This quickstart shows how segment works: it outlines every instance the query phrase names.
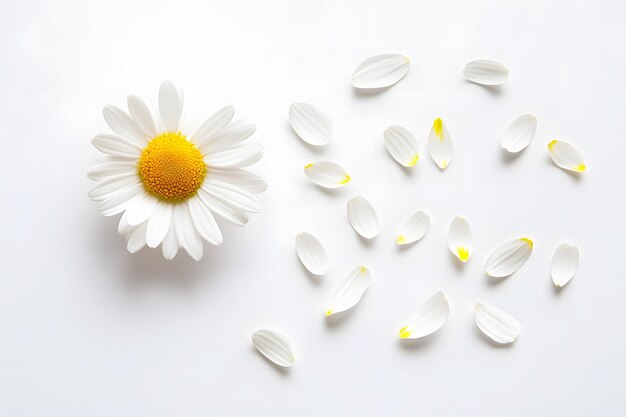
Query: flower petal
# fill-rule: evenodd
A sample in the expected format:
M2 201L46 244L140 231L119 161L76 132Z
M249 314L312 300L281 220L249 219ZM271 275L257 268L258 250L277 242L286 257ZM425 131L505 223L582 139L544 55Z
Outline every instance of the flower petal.
M143 145L147 143L147 133L143 131L127 113L117 107L108 105L103 110L103 115L108 125L114 133L131 141L139 145Z
M127 250L132 254L136 253L143 248L146 244L146 232L147 222L145 222L140 225L130 234L129 239L127 243Z
M327 144L333 137L333 126L329 118L318 108L308 103L293 103L289 109L289 115L291 126L298 136L305 142L315 146L322 146Z
M531 114L526 114L518 117L512 123L503 133L501 140L501 147L511 153L516 153L521 151L527 147L534 137L537 125L537 118Z
M175 223L172 218L169 229L162 243L162 251L163 255L166 260L170 260L174 259L177 254L179 250L179 244L176 235L175 227Z
M288 339L280 333L266 329L261 329L252 334L252 343L257 350L268 359L277 365L284 367L290 367L294 364L295 359L291 345Z
M214 245L218 245L222 243L223 239L222 234L218 226L212 213L206 206L202 204L198 198L190 198L187 202L188 208L195 228L202 238L203 238L208 242Z
M212 169L207 174L206 179L214 179L235 185L249 192L254 194L263 192L267 190L267 183L261 178L255 174L242 169L226 170L220 170Z
M243 144L240 144L227 149L208 154L204 158L205 163L211 168L221 168L225 169L236 168L240 168L254 164L262 158L263 150L263 146L258 143L247 143Z
M490 276L498 278L511 275L524 265L532 252L533 246L532 240L525 238L515 239L505 242L492 252L487 261L485 268L486 273Z
M171 81L164 81L161 85L159 93L159 98L158 100L161 119L167 131L172 132L177 132L182 114L183 104L182 94L179 93L174 85Z
M398 333L399 337L403 339L415 339L423 337L433 333L441 328L446 322L449 316L449 305L445 295L441 290L431 297L406 318Z
M121 235L127 235L136 229L137 226L132 226L128 224L126 220L127 216L127 212L124 212L120 218L118 225L118 233Z
M467 63L463 72L464 76L469 80L475 83L485 85L501 85L507 81L509 72L507 68L502 64L496 61L488 60L477 60Z
M205 206L215 214L221 217L225 220L233 224L241 227L246 225L249 219L245 212L239 209L234 208L215 198L201 188L198 191L198 195Z
M304 173L311 181L320 186L326 188L338 188L350 182L351 178L343 168L335 162L329 161L320 161L306 164L304 168Z
M107 134L101 134L94 137L91 142L94 147L104 153L113 156L118 156L128 158L138 158L141 154L141 147L134 142L128 139L119 136Z
M397 245L407 245L418 241L428 232L430 224L430 217L423 211L419 211L412 214L406 221L401 231L396 240Z
M407 167L412 167L419 161L419 146L413 134L406 129L400 126L391 126L384 131L384 138L385 144L392 157L401 165Z
M514 342L521 330L521 323L507 313L493 306L479 302L475 305L474 312L474 318L477 325L482 332L497 343L506 344Z
M110 177L122 176L128 174L135 173L137 170L137 166L134 162L118 161L109 161L96 164L90 167L87 171L87 177L93 180L101 180Z
M206 119L195 132L191 136L196 144L200 145L207 141L209 141L223 130L233 119L235 111L233 106L225 106Z
M311 274L319 276L326 273L328 266L328 259L326 250L316 237L309 233L304 232L297 235L295 239L295 245L298 256L302 263Z
M131 186L140 184L140 180L134 172L128 174L112 177L99 181L87 195L94 201L101 201L111 197L118 192Z
M582 154L575 148L567 142L553 140L548 145L550 155L554 163L559 167L563 169L581 173L587 170Z
M326 316L345 311L357 304L366 290L371 286L372 276L369 270L365 266L360 266L355 268L343 279L336 284L331 290L327 298L325 305L324 312Z
M127 103L130 114L135 123L143 130L146 135L144 142L147 144L150 138L154 138L157 134L157 132L151 112L145 102L137 96L132 95L127 98Z
M357 67L352 76L352 84L355 88L364 89L371 89L388 87L398 82L408 73L410 62L409 58L405 56L397 54L385 54L368 58Z
M144 190L143 185L138 183L124 189L103 201L102 202L99 207L102 215L107 216L113 216L125 210L137 199L143 197Z
M448 245L451 252L462 262L467 262L470 258L473 252L474 244L471 229L467 221L463 218L459 217L455 217L450 225L448 233Z
M205 141L199 146L199 150L203 153L207 154L229 149L234 146L245 140L255 133L256 129L256 126L252 124L248 124L241 122L235 122Z
M453 145L451 136L446 125L441 118L436 118L431 129L428 140L428 145L430 156L439 167L439 168L444 169L449 165L453 157Z
M186 204L176 204L173 209L173 218L175 225L176 236L178 243L194 260L199 261L203 255L203 246L201 237L196 230L193 224L188 208Z
M127 221L130 226L135 226L140 224L144 222L149 219L153 211L159 202L157 198L152 195L146 193L144 198L136 202L128 208L126 212L127 216Z
M371 239L377 236L380 232L380 224L378 216L372 205L364 198L358 195L347 202L347 213L349 222L358 234L367 239Z
M559 246L555 252L552 259L550 269L553 282L558 287L562 287L570 281L577 271L579 260L579 251L576 246L563 243Z
M233 207L235 207L247 212L256 213L260 211L260 204L256 197L252 194L243 189L225 182L213 179L206 179L202 186L203 190L217 199Z
M172 220L173 205L164 201L160 201L154 209L147 223L146 240L148 246L154 248L163 242L170 228Z

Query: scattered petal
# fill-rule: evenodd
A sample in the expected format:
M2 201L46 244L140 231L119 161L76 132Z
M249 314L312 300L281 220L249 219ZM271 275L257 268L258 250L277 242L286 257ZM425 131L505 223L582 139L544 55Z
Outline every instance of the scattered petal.
M252 343L257 350L268 359L277 365L284 367L290 367L294 364L295 359L291 345L288 339L280 333L266 329L262 329L255 332L252 336Z
M463 73L466 78L471 81L478 84L493 86L494 85L501 85L507 81L509 71L504 65L496 61L486 60L475 60L466 64Z
M313 105L306 103L293 103L289 109L289 115L291 126L298 136L305 142L315 146L322 146L327 144L333 137L333 126L329 118L323 112Z
M548 145L550 155L554 163L559 167L563 169L581 173L586 171L586 166L581 153L569 143L561 141L553 140Z
M348 276L337 283L330 292L327 299L324 310L325 315L329 316L336 313L342 312L351 308L359 302L362 296L371 284L372 278L370 271L364 266L360 266L353 269Z
M400 126L391 126L384 131L384 138L385 144L392 157L401 165L407 167L412 167L419 161L419 147L417 141L412 133L406 129Z
M372 89L388 87L398 82L408 73L410 61L409 58L398 54L386 54L368 58L359 65L352 75L352 84L355 88L364 89Z
M553 256L550 269L553 282L558 287L562 287L570 281L577 271L579 260L579 251L576 246L563 243L558 247Z
M489 276L499 278L511 275L523 266L531 255L533 247L533 241L524 237L523 238L515 239L505 242L492 252L488 259L485 267L485 271Z
M326 273L328 266L328 259L326 250L316 237L309 233L304 232L297 235L295 239L295 245L298 256L302 263L311 274L319 276Z
M430 132L428 140L428 146L430 155L433 160L441 169L445 169L449 165L452 160L453 154L453 145L451 136L446 125L441 118L436 118L434 121L433 126Z
M364 198L358 195L347 202L347 213L349 221L356 232L363 237L367 239L371 239L377 236L380 232L380 227L378 215L372 205Z
M521 330L521 323L507 313L493 306L478 302L475 306L474 311L474 318L477 325L481 331L491 339L497 343L506 344L514 342Z
M430 224L430 217L423 211L418 211L410 216L405 223L401 231L396 240L398 245L407 245L418 241L428 232Z
M423 337L433 333L442 327L446 322L449 316L449 305L444 293L440 291L431 297L406 318L399 331L398 334L401 339L415 339Z
M338 188L350 182L351 178L343 168L335 162L329 161L320 161L306 164L304 168L304 173L311 181L320 186L326 188Z
M537 118L531 114L526 114L518 117L512 123L503 133L501 140L501 147L511 153L516 153L521 151L527 147L534 137L537 125Z
M462 262L467 262L470 258L473 252L474 243L471 229L467 221L463 218L459 217L455 217L450 225L448 233L448 245L451 252Z

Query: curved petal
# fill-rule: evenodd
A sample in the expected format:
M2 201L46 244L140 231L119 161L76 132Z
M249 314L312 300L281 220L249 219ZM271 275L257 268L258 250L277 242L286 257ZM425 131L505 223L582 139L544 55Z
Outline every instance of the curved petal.
M145 222L140 225L130 234L129 239L127 243L127 250L132 254L136 253L143 248L146 244L146 232L147 222Z
M132 95L127 97L127 103L130 114L136 125L142 129L147 136L146 136L143 143L148 143L150 138L154 138L157 134L156 127L151 113L145 102L137 96Z
M391 126L384 131L384 139L387 149L393 158L401 165L407 167L412 167L419 161L419 147L417 141L412 133L406 129L400 126Z
M289 115L291 126L298 136L305 142L315 146L324 146L333 138L333 125L329 118L318 108L308 103L292 103L289 109Z
M260 211L260 203L254 195L238 187L225 182L220 181L213 179L206 179L202 187L203 190L217 199L220 200L229 205L251 213L256 213Z
M206 179L214 179L220 181L229 183L254 194L263 192L267 190L267 183L261 178L255 174L242 169L226 170L220 170L212 169L207 174Z
M263 150L263 146L258 143L247 143L243 144L240 144L227 149L208 154L204 158L205 163L211 168L221 168L225 169L234 168L240 168L254 164L262 158Z
M503 133L501 140L501 147L511 153L516 153L521 151L529 145L535 135L537 124L537 118L531 114L526 114L518 117L512 123Z
M141 154L141 147L134 142L128 139L119 136L107 134L101 134L94 137L91 142L94 147L100 151L108 155L129 158L139 158Z
M338 188L350 182L351 178L343 168L335 162L329 161L319 161L305 165L304 169L304 173L311 181L320 186L326 188Z
M398 333L399 337L403 339L417 339L431 334L440 329L446 322L449 316L449 305L445 295L441 290L431 297L406 318Z
M115 215L127 209L135 200L143 197L144 190L142 184L135 184L122 190L111 197L101 202L99 208L102 215L107 216Z
M326 316L345 311L351 308L357 304L371 284L372 276L369 270L365 266L360 266L355 268L343 279L338 282L331 290L325 303L324 312Z
M99 181L87 195L94 201L101 201L111 197L118 192L131 186L140 184L140 180L134 172L133 173L112 177Z
M172 221L173 204L163 201L159 201L157 205L152 212L147 223L146 240L148 246L154 248L163 242L170 228Z
M127 216L127 221L129 225L134 226L138 225L144 222L149 219L152 213L159 202L157 198L150 194L146 193L144 198L136 202L128 208L126 212Z
M198 195L203 204L215 214L221 217L225 220L233 224L241 227L246 225L249 219L245 212L242 210L234 208L215 198L201 188L198 191Z
M133 231L137 226L132 226L127 223L126 219L127 217L126 212L124 212L120 218L118 225L118 233L121 235L127 235Z
M187 202L188 208L195 228L202 238L214 245L218 245L222 243L223 239L222 234L217 224L213 215L209 209L199 201L199 198L192 197Z
M164 81L161 85L159 93L159 110L162 121L167 131L172 132L177 132L178 130L183 108L183 101L182 94L179 93L174 85L171 81Z
M254 346L261 354L274 363L282 367L291 367L295 361L295 357L290 343L286 337L279 333L268 329L261 329L252 334L252 342Z
M397 245L407 245L418 241L428 232L430 224L430 217L423 211L419 211L412 214L406 221L401 231L396 240Z
M199 146L199 150L204 154L208 154L228 149L242 142L254 134L256 130L256 126L254 124L250 124L235 122L221 131L210 139L205 141Z
M137 144L140 145L147 143L147 133L143 131L127 113L117 107L109 105L103 109L103 115L107 123L113 132L118 135L132 141Z
M473 252L474 244L471 229L467 221L463 218L459 217L455 217L450 225L448 233L448 242L449 250L462 262L467 262L470 258Z
M521 323L507 313L493 306L479 302L475 305L474 312L474 318L477 325L484 334L497 343L506 344L514 342L521 331Z
M176 229L174 220L172 219L169 229L162 243L162 251L163 255L166 260L170 260L174 259L177 254L179 250L179 244L176 235Z
M371 89L388 87L398 82L408 73L410 62L409 58L405 56L397 54L385 54L368 58L357 67L352 76L352 84L355 88L364 89Z
M173 218L175 225L176 236L178 243L194 260L199 261L203 255L203 246L201 237L196 230L193 224L188 208L186 204L176 204L173 209Z
M487 261L485 268L486 273L490 276L498 278L509 276L515 272L525 264L532 252L533 244L532 240L525 238L515 239L505 242L492 252Z
M371 239L377 236L380 232L380 222L377 213L371 204L364 198L358 195L347 202L347 213L349 222L358 234L367 239Z
M102 180L111 177L123 176L129 174L137 172L137 166L134 162L120 161L105 161L91 166L87 171L87 177L93 180Z
M562 287L570 281L577 271L579 260L579 249L575 246L564 243L559 246L555 252L552 258L550 269L553 282L558 287Z
M428 140L428 146L430 155L433 160L441 169L445 169L451 162L453 157L453 147L452 138L448 130L446 125L441 118L436 118L431 129Z
M311 274L318 276L323 275L326 273L328 266L328 259L326 250L316 237L309 233L304 232L297 235L295 239L295 243L296 251L301 262Z
M202 145L204 142L209 141L223 130L233 119L235 111L233 106L225 106L206 119L191 136L197 145Z
M552 160L559 167L563 169L580 173L584 172L587 168L582 155L579 151L567 142L553 140L548 145L549 152Z
M507 81L509 72L507 68L502 64L496 61L488 60L475 60L466 64L463 73L468 80L478 84L494 86L492 85L501 85Z

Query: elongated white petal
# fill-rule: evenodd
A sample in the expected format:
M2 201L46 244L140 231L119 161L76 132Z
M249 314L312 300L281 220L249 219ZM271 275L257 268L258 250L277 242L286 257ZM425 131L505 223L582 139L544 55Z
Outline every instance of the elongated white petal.
M191 136L196 144L200 145L207 141L209 141L221 132L233 119L235 111L233 106L225 106L205 120L196 131Z
M137 226L132 226L128 224L126 220L127 216L126 212L124 212L120 218L118 225L118 233L121 235L126 235L132 232L136 227Z
M335 162L329 161L320 161L306 164L304 168L304 173L311 181L320 186L326 188L338 188L350 182L351 178L343 168Z
M268 329L261 329L252 334L252 342L256 349L268 359L277 365L284 367L291 367L295 361L293 350L289 341L286 337L279 333Z
M143 145L147 143L147 133L143 131L127 113L115 106L106 106L103 110L103 115L108 125L114 133L131 141L140 145Z
M450 225L448 233L448 245L451 252L462 262L467 262L470 258L473 252L474 244L471 229L467 221L463 218L459 217L455 217Z
M403 226L401 231L396 240L397 245L407 245L418 241L428 232L430 224L430 217L423 211L419 211L414 213L408 218Z
M134 142L128 139L119 136L107 134L101 134L94 137L91 142L94 147L104 153L113 156L118 156L128 158L139 158L141 151L141 147Z
M512 123L503 133L501 139L501 147L511 153L516 153L521 151L527 147L534 137L537 125L537 118L531 114L526 114L518 117Z
M235 185L249 192L254 194L263 192L267 190L267 183L262 178L251 172L242 169L226 170L211 169L207 174L206 179L214 179Z
M130 234L129 239L127 243L127 250L132 254L136 253L143 248L146 244L146 232L147 222L145 222L140 225Z
M87 171L88 178L95 180L101 180L109 177L120 176L134 173L138 170L136 164L132 162L118 161L109 161L92 165Z
M582 154L579 151L567 142L553 140L548 145L550 155L554 163L559 167L563 169L581 173L587 170Z
M136 174L133 172L128 174L107 178L98 182L88 194L91 199L95 201L101 201L111 197L118 192L133 185L139 184L140 180Z
M380 222L377 213L371 204L364 198L358 195L347 202L347 214L350 223L356 232L364 238L371 239L377 236L380 232Z
M463 72L464 76L469 80L475 83L485 85L501 85L507 81L509 72L507 68L502 64L496 61L488 60L477 60L467 63Z
M159 200L150 194L146 194L144 198L139 200L129 207L126 212L127 216L127 221L130 226L138 225L144 222L149 219L153 211L159 202Z
M480 302L475 305L474 312L474 319L479 329L486 335L494 341L501 344L506 344L514 342L521 330L521 324L512 316L496 307Z
M357 67L352 76L352 84L355 88L364 89L371 89L388 87L396 83L400 80L408 73L410 62L409 58L405 56L397 54L386 54L368 58Z
M326 250L316 237L309 233L305 232L296 235L295 242L296 251L300 260L307 270L314 275L320 276L326 273L328 266L328 258Z
M249 219L245 212L243 210L232 207L222 201L217 199L201 188L198 191L198 195L203 204L215 214L221 217L225 220L233 224L241 227L246 225Z
M258 200L254 195L243 189L225 182L213 179L206 179L202 186L202 189L217 199L229 205L247 212L256 213L260 211L260 204Z
M412 167L419 161L419 147L417 141L412 133L406 129L400 126L391 126L386 129L383 135L386 147L393 158L401 165L407 167Z
M178 129L183 107L183 100L182 96L171 81L164 81L161 85L159 93L159 98L158 100L161 119L168 132L177 132Z
M163 255L166 260L170 260L174 259L178 252L180 246L176 237L175 224L173 217L169 229L162 243L162 251Z
M103 216L113 216L127 209L136 199L143 198L144 189L142 184L135 184L121 190L121 191L101 202L99 208Z
M222 243L223 239L222 234L218 226L212 213L206 206L201 203L199 198L190 198L187 203L193 224L200 236L208 242L214 245L218 245Z
M195 260L197 261L201 259L203 255L203 246L201 238L194 226L188 208L186 204L176 204L173 209L173 218L175 225L176 236L179 246L186 250L189 255Z
M570 281L577 271L579 260L579 252L578 247L564 243L558 247L553 256L550 269L553 282L558 287L562 287Z
M318 108L308 103L293 103L289 109L289 115L291 126L298 136L304 141L315 146L322 146L327 144L333 137L333 126L329 118Z
M140 128L147 134L145 142L147 143L150 138L154 138L157 134L157 132L151 112L145 102L137 96L132 95L127 98L127 103L131 117Z
M256 126L252 124L240 122L235 122L223 129L218 133L214 135L209 139L204 141L199 147L199 149L202 153L209 154L224 150L227 150L242 142L254 134L256 130Z
M433 160L441 169L445 169L451 162L453 157L453 145L452 138L448 130L446 125L441 118L436 118L431 129L428 140L428 147L430 155Z
M431 297L406 318L401 327L398 333L400 338L405 339L415 339L423 337L433 333L442 327L446 322L449 316L449 305L445 295L441 290Z
M258 143L243 143L235 146L206 155L204 159L205 163L210 167L228 169L245 167L253 164L257 162L262 158L263 150L263 146Z
M532 253L533 245L532 239L524 238L515 239L505 242L492 252L487 261L485 268L486 273L490 276L495 277L505 277L511 275L524 265Z
M172 217L173 205L164 201L160 201L153 211L147 223L146 238L147 245L152 248L157 247L164 239L170 229L171 221Z
M371 286L372 277L370 271L364 266L360 266L355 268L343 279L338 282L331 290L325 303L324 312L326 316L345 311L357 304L366 290Z

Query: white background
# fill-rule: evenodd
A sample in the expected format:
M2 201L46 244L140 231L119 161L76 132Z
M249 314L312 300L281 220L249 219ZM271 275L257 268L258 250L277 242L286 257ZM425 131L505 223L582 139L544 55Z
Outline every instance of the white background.
M626 368L624 247L626 206L624 181L626 84L626 4L618 1L402 1L211 2L207 1L29 1L5 3L0 18L0 113L3 120L0 159L2 185L0 309L0 416L415 416L626 415L623 387ZM91 185L84 171L100 157L89 140L107 129L100 112L105 103L125 106L125 96L134 93L154 102L160 82L170 78L185 90L188 127L224 105L233 103L240 117L257 123L255 139L265 145L265 158L254 168L271 186L260 198L264 209L243 229L224 224L225 241L220 247L205 246L204 260L196 263L183 253L170 263L156 249L129 256L113 218L104 218L86 195ZM415 133L423 150L434 117L443 116L455 141L455 159L444 173L425 155L413 171L405 171L391 159L383 145L382 132L390 124L401 124ZM411 71L400 83L378 95L359 95L351 88L350 74L364 58L382 53L403 53L411 58ZM451 304L451 316L443 330L417 343L400 343L397 324L439 288L445 291ZM303 144L288 127L288 105L295 101L312 102L326 112L335 123L336 137L326 149L314 150ZM373 270L374 282L358 306L343 316L325 320L321 305L332 284L360 263ZM478 299L497 305L520 319L524 330L515 344L504 348L491 345L474 326L471 308ZM501 241L520 236L532 237L536 247L526 266L503 282L490 281L482 271L487 256ZM292 340L298 361L288 372L273 367L252 348L249 335L261 326L279 330ZM320 280L309 277L297 259L293 245L295 233L305 230L315 233L330 251L330 272ZM378 210L385 228L371 244L358 239L345 216L345 202L355 194L366 196ZM351 174L354 182L337 192L325 192L306 181L301 167L318 158L338 160ZM540 121L535 139L519 157L509 158L499 148L500 133L516 116L532 111ZM489 89L465 81L460 73L467 60L495 58L510 67L510 80L503 88ZM580 245L580 271L562 291L555 291L549 275L549 260L558 244L565 241ZM447 250L446 231L454 215L466 216L474 231L476 250L468 264L460 266ZM553 138L569 141L584 153L589 170L579 178L553 166L545 144ZM431 232L418 244L399 251L393 241L404 218L420 208L432 215Z

